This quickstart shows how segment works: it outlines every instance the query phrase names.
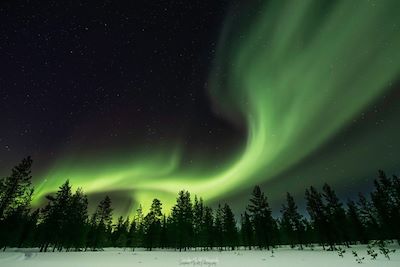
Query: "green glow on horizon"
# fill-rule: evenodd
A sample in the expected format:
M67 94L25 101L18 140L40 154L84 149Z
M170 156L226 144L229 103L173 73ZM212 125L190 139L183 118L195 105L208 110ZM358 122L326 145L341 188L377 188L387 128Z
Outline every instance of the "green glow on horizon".
M234 22L235 16L229 16L222 32L216 59L210 75L210 91L213 101L227 114L240 114L247 127L247 140L244 147L231 162L227 162L217 172L204 169L182 170L180 164L182 154L180 149L170 150L156 147L141 161L109 161L104 159L91 167L79 161L79 155L70 155L57 163L44 177L48 179L39 184L35 197L36 204L46 194L53 192L68 178L73 185L81 187L88 193L122 190L132 191L132 197L147 208L154 197L161 198L166 211L173 205L178 191L184 189L210 200L273 178L299 162L325 143L385 92L400 73L400 20L398 15L400 0L376 1L338 1L323 11L323 17L317 15L322 12L321 1L287 1L276 0L263 5L259 12L249 21Z

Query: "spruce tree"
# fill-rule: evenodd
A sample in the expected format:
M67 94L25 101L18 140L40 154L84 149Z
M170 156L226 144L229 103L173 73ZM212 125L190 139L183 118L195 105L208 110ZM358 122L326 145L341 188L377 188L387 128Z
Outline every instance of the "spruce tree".
M376 210L370 200L367 199L363 194L359 193L358 196L358 200L359 212L361 221L365 227L366 231L366 234L369 240L374 239L382 239L383 237L380 230L380 227L377 220Z
M203 199L202 201L201 197L199 201L196 195L194 199L193 210L193 245L195 248L203 245L202 242L201 234L203 229L202 230L204 223L204 210Z
M28 192L27 192L22 196L18 198L18 204L14 205L6 211L6 217L0 220L0 247L2 246L4 250L8 246L16 247L17 246L21 246L24 239L27 234L26 232L30 223L30 205L31 199L33 192L33 188Z
M186 250L192 245L193 225L193 216L192 205L190 197L190 193L183 190L179 192L176 205L172 209L171 218L174 225L175 229L177 229L177 248L181 251L182 249Z
M60 251L66 245L66 241L68 237L68 232L69 210L72 194L71 188L68 179L59 189L54 200L52 207L51 216L52 216L51 220L53 232L54 239L53 248L53 252L56 248Z
M304 240L304 235L305 227L303 221L303 216L298 212L298 208L295 202L293 197L287 192L286 201L287 199L287 204L282 206L282 210L281 211L282 215L281 224L282 229L287 237L290 244L292 248L297 244L299 244L301 250L303 248Z
M254 237L253 229L252 224L250 220L250 217L246 211L245 211L243 215L241 217L241 229L240 229L242 244L250 250L252 249Z
M326 202L325 209L328 220L329 225L333 238L334 243L344 243L349 248L348 239L349 241L348 224L345 211L342 204L334 191L328 184L324 184L323 189L323 195Z
M69 238L69 230L68 224L70 219L69 216L71 211L70 207L71 205L71 201L72 195L71 188L68 179L64 184L60 186L58 191L56 192L55 196L49 195L46 197L49 201L47 205L42 209L42 215L43 219L41 224L39 228L40 233L41 245L41 251L46 251L49 245L52 245L54 252L57 248L60 252L62 248L68 246Z
M204 243L204 247L206 247L206 249L210 249L212 250L215 244L214 228L214 224L213 211L211 207L206 206L204 209L204 222L201 233L202 239Z
M24 247L36 247L35 236L37 229L38 222L40 211L38 208L31 213L29 213L27 218L24 221L24 226L20 237L18 242L18 246L19 248Z
M166 220L167 228L166 226L167 235L168 245L170 248L174 248L175 250L179 248L179 235L178 237L179 230L177 227L177 221L175 216L173 216L172 212L167 216Z
M218 248L221 251L224 245L223 234L223 210L221 205L219 203L218 206L215 212L214 225L214 236L215 244Z
M400 177L393 175L392 178L392 199L393 197L392 207L393 213L392 211L393 217L393 221L394 225L400 225ZM398 244L400 244L400 227L394 227L395 233L395 237L397 240Z
M228 204L225 204L223 208L223 235L224 245L230 247L233 251L237 245L238 237L238 231L237 229L235 217L231 209Z
M168 247L168 227L167 218L165 214L164 213L161 224L160 242L160 247L163 248L163 249Z
M329 245L331 250L335 249L334 248L334 243L333 238L328 219L326 212L326 208L322 200L322 196L315 188L311 186L308 190L307 188L305 193L307 210L310 216L312 223L317 235L318 242L322 243L325 250L325 242Z
M386 176L386 174L380 169L378 173L378 178L374 180L375 190L371 194L371 199L376 211L380 226L381 230L381 239L396 238L398 241L400 238L400 230L396 226L399 221L399 206L396 200L397 199L396 186L395 179L393 180Z
M138 208L136 211L135 218L134 216L135 228L135 236L133 240L134 240L134 247L143 247L144 245L144 218L143 209L141 205L140 204Z
M368 244L368 238L364 224L362 222L360 215L359 209L355 202L350 200L347 203L347 210L346 215L348 219L349 225L349 232L351 233L351 237L352 241L359 241L364 244Z
M68 251L72 246L76 251L85 246L86 239L88 230L88 200L82 189L78 188L71 198L70 204L68 208L68 213L66 216L66 220L67 220L65 228L67 242L66 245Z
M115 228L112 233L111 238L112 246L115 247L125 247L127 242L128 234L128 229L130 225L129 223L129 219L128 217L124 220L125 219L121 216L120 216L117 221Z
M134 243L136 236L136 221L137 220L133 219L129 226L129 229L127 235L126 243L126 247L132 248L133 251L135 247L135 243Z
M268 250L273 245L274 241L274 234L276 230L276 223L272 217L272 213L268 203L267 198L261 190L259 186L255 186L252 194L252 198L250 199L250 203L247 208L253 225L255 236L255 241L259 249L267 248Z
M117 240L118 247L126 247L127 242L129 233L130 225L130 220L129 216L127 216L124 222L123 227L121 231L120 237Z
M60 188L56 195L55 202L53 206L53 213L55 220L55 226L54 231L55 229L54 235L57 239L53 249L57 248L60 252L63 247L68 247L69 231L70 213L72 210L70 209L72 198L71 184L70 186L69 181L68 179Z
M97 241L97 214L95 213L93 213L90 217L88 224L88 231L86 240L85 251L87 251L87 249L96 250L98 242Z
M144 235L145 245L147 249L151 251L153 247L159 247L160 245L161 224L162 212L162 205L159 199L154 199L151 206L149 213L144 217L144 223L143 221L144 229Z
M11 172L11 175L0 180L0 220L4 218L10 210L16 209L22 204L26 203L27 196L32 195L33 189L31 186L31 178L32 180L31 171L32 161L31 157L27 157L22 160L21 163L14 167Z
M400 177L395 175L392 176L393 195L394 202L397 209L398 210L400 210Z
M111 206L111 199L107 195L98 205L94 215L93 215L90 223L92 230L92 236L91 238L93 242L92 247L93 250L101 248L110 245L110 239L112 228L112 212L113 210Z

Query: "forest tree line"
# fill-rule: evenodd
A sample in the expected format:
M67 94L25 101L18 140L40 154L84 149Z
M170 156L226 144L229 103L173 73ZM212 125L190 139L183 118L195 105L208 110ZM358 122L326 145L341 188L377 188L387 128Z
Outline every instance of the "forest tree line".
M309 216L304 216L300 213L293 197L287 192L286 203L281 207L279 218L274 218L267 198L258 186L254 187L247 208L240 216L236 217L227 203L220 205L214 209L204 204L202 198L192 197L188 191L183 190L179 192L175 204L169 213L163 213L161 200L154 199L146 215L140 205L133 217L119 217L113 223L113 212L111 199L107 196L99 203L94 213L89 215L87 195L80 188L73 192L69 180L61 185L55 194L47 196L47 205L42 208L32 210L31 201L34 192L31 173L32 159L28 157L11 170L11 175L0 179L0 247L39 247L41 251L68 251L97 250L107 247L145 248L151 250L155 248L183 250L193 249L210 250L214 249L225 250L233 250L240 247L248 249L269 249L278 245L288 245L302 249L313 244L320 244L326 249L332 250L341 245L348 246L359 243L367 243L371 240L400 240L400 180L398 176L388 177L383 171L379 171L378 176L374 181L374 190L367 196L360 193L357 200L349 200L344 205L329 185L325 184L321 191L311 186L305 190L306 209Z

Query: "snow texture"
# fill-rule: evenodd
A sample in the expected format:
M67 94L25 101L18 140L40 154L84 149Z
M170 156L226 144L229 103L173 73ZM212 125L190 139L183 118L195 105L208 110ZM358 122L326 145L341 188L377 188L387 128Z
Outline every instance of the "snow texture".
M380 255L378 248L374 248L378 255L374 261L368 254L366 246L353 246L350 248L346 248L342 258L337 251L324 251L319 247L315 247L312 251L309 247L302 251L285 247L276 249L272 251L247 250L229 251L210 251L206 252L202 251L192 251L182 252L162 250L156 251L151 251L108 248L103 251L91 252L53 252L41 253L36 249L8 249L4 252L0 252L0 267L22 267L26 266L33 267L72 267L105 267L140 266L151 267L155 266L166 267L173 266L230 267L234 266L247 267L269 266L290 267L331 267L344 266L348 267L355 266L400 266L400 250L398 246L389 248L397 250L390 254L390 261L381 254ZM356 259L352 252L355 251L362 263L357 263Z

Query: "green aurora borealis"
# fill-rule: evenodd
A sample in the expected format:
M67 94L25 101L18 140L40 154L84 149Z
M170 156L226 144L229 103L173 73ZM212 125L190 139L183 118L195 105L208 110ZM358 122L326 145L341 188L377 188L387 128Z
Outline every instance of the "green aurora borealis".
M246 128L247 137L217 170L208 168L195 162L191 168L181 168L183 144L179 139L155 145L150 150L136 151L119 156L109 150L111 157L96 157L96 152L90 160L74 152L65 152L43 175L46 179L37 184L35 203L39 203L43 196L54 191L68 178L73 185L81 187L89 194L120 190L129 193L134 201L133 209L140 202L146 209L153 198L157 197L163 202L165 211L174 203L177 191L185 188L211 202L247 190L256 184L271 184L269 197L276 200L285 193L287 188L303 191L305 187L323 175L325 166L337 165L346 166L346 174L361 179L380 168L395 169L400 162L384 157L374 164L375 156L384 151L376 140L393 139L396 147L400 147L397 134L384 126L399 123L396 114L389 114L385 123L378 129L374 128L348 136L346 148L334 147L320 157L312 155L322 148L353 122L363 117L364 112L392 90L400 75L400 1L314 1L284 1L278 0L256 5L241 5L231 9L222 28L216 56L209 76L209 92L216 110L226 118ZM332 173L327 179L342 185L346 180L342 173ZM290 174L293 178L280 179L283 174ZM312 162L299 164L311 158Z

